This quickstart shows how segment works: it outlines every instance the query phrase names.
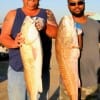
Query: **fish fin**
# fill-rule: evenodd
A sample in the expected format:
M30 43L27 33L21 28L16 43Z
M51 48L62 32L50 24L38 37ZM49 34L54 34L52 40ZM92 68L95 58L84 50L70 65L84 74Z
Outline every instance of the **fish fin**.
M37 53L36 49L32 46L32 53L34 57L34 58L36 61Z

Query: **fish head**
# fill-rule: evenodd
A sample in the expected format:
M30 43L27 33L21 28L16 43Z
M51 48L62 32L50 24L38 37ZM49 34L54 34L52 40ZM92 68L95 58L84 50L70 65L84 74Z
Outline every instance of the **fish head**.
M37 28L35 26L36 17L32 18L30 16L26 16L23 23L21 28L22 36L24 39L26 44L30 44L31 43L37 38L39 33L38 32Z

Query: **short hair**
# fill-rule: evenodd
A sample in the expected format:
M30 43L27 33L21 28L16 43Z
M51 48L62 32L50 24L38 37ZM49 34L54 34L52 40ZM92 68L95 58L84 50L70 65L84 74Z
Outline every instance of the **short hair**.
M85 0L81 0L79 1L84 1L85 3ZM66 1L69 2L69 0Z

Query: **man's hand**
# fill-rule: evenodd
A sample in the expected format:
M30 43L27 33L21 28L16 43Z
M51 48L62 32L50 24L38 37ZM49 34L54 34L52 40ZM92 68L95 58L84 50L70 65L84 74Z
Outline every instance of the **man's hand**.
M37 30L41 31L44 27L44 19L43 18L37 17L35 23Z
M24 38L22 37L22 33L20 33L22 32L18 33L14 41L14 44L15 48L21 47L24 42Z
M54 15L52 11L48 9L46 10L47 16L47 23L54 26L57 26L57 23Z

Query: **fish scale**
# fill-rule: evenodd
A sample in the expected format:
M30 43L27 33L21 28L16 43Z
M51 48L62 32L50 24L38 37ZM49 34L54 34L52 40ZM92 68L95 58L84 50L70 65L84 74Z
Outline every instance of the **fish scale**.
M25 42L25 44L24 42L20 48L20 51L23 64L24 68L24 76L27 90L29 94L30 100L37 100L38 94L40 92L42 92L42 51L41 40L39 34L39 33L36 28L35 25L36 17L30 18L32 17L26 16L23 23L21 28L22 38L24 38Z
M79 84L78 69L77 71L78 67L78 66L75 65L75 63L74 59L76 58L77 62L78 60L78 56L80 55L77 55L77 52L79 52L79 48L76 47L76 49L73 43L73 33L77 34L76 33L76 28L75 30L73 19L72 21L71 17L67 16L64 16L61 20L59 24L59 26L57 35L55 43L56 56L59 67L60 73L61 78L65 88L67 94L65 95L69 95L70 99L71 100L78 100L78 90Z

